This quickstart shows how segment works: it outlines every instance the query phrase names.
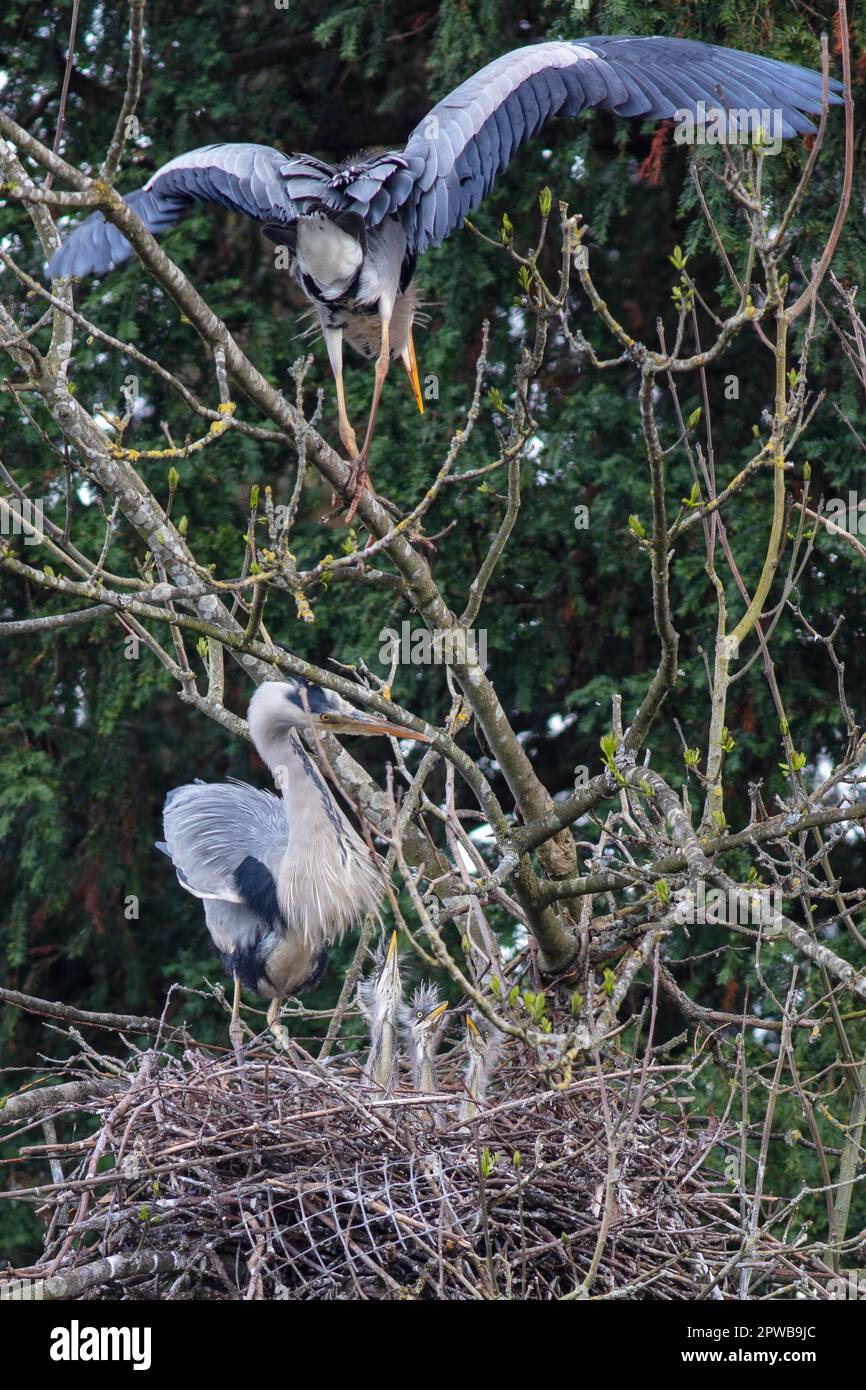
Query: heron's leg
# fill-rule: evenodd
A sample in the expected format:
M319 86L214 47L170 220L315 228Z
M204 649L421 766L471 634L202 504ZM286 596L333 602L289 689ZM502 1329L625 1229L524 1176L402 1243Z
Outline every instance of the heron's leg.
M282 1000L281 996L271 1000L267 1013L267 1019L268 1027L278 1047L284 1051L288 1051L290 1046L290 1036L286 1028L278 1021Z
M390 365L389 323L390 311L387 318L383 315L381 322L381 339L380 350L376 363L373 396L365 439L356 467L352 500L345 519L347 526L353 520L361 494L365 487L369 487L368 462L370 448L374 432L377 413L382 390Z
M240 1016L240 1006L241 984L239 977L234 976L234 989L232 1010L229 1031L230 1040L236 1050L240 1048L243 1038Z
M240 1017L240 1005L241 983L237 974L234 978L234 989L232 1010L229 1031L229 1036L237 1064L243 1090L247 1091L247 1086L243 1048L243 1032Z
M331 327L320 320L324 339L335 384L337 398L339 435L343 446L353 461L358 455L358 447L355 433L349 421L346 408L343 374L342 351L343 334L342 329Z
M380 351L376 362L373 397L364 444L361 453L362 458L367 461L374 431L377 412L384 382L388 374L390 363L389 327L390 319L390 313L387 318L383 316L381 326L381 338Z
M341 442L352 460L358 456L358 449L356 435L348 419L345 402L344 384L341 370L339 375L335 376L335 383L338 409L339 431Z

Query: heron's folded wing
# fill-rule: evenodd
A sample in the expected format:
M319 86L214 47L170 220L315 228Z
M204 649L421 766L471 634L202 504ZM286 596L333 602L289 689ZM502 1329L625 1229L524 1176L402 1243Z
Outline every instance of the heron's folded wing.
M269 923L278 917L276 886L280 863L286 847L288 834L282 799L239 782L212 784L199 782L179 787L168 793L163 810L165 849L176 868L179 882L190 893L202 899L247 905L257 917Z
M686 39L616 36L590 38L574 42L547 42L518 49L491 62L438 103L411 134L403 154L404 165L389 172L384 185L390 195L386 206L377 201L374 212L401 213L411 254L441 243L481 202L516 150L554 116L574 116L588 107L603 107L623 116L663 119L690 111L698 122L714 109L738 110L738 130L754 136L759 128L786 138L815 129L808 116L821 112L822 74L769 58ZM830 104L839 104L841 84L830 81ZM366 175L376 170L372 160Z
M315 160L289 156L271 147L251 143L214 144L184 153L159 169L145 186L126 195L124 201L136 212L150 232L157 235L175 223L194 202L213 202L267 225L289 226L299 214L295 191L299 196L311 181L327 177L330 171ZM120 231L100 213L94 213L78 226L51 259L47 268L50 276L76 276L105 273L130 257L133 248Z

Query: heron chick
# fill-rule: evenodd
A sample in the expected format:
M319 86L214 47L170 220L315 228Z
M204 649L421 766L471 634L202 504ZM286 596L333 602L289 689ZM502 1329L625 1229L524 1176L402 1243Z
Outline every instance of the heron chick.
M429 742L427 737L351 705L337 694L299 679L265 682L253 694L248 711L249 732L256 750L273 775L280 797L239 782L186 784L169 792L163 810L165 841L157 845L173 861L181 887L204 902L206 924L226 970L235 981L230 1038L237 1049L241 1040L239 1011L241 986L271 1000L266 1021L277 1043L286 1047L289 1035L277 1021L282 998L313 987L325 969L329 947L367 911L376 911L382 892L381 877L365 843L345 816L300 740L303 728L339 734L391 735Z
M365 1070L369 1078L386 1092L391 1090L396 1080L398 1053L397 1033L399 1012L402 1004L402 983L397 945L398 937L394 930L384 957L380 956L372 974L358 984L358 1001L367 1022L370 1036L370 1048Z
M491 1076L496 1066L503 1039L502 1033L480 1014L475 1017L467 1014L467 1064L464 1076L465 1095L461 1103L460 1120L472 1119L478 1112L479 1104L485 1100Z
M435 1090L434 1059L439 1039L439 1024L448 1007L447 1001L440 1001L438 989L433 984L422 984L415 989L408 1005L403 1005L400 1010L400 1026L412 1069L413 1084L416 1091L430 1094Z

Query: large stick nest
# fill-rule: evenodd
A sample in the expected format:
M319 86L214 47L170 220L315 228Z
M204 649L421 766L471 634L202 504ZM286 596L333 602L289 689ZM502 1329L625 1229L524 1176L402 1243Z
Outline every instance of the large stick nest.
M240 1067L233 1055L198 1047L131 1050L126 1064L89 1053L66 1066L63 1083L12 1100L27 1100L18 1134L48 1120L51 1143L21 1150L27 1157L51 1160L55 1182L17 1192L38 1204L47 1224L44 1255L35 1267L17 1273L46 1279L45 1297L148 1299L438 1299L592 1297L662 1298L736 1297L744 1259L740 1200L722 1174L726 1133L689 1122L681 1068L672 1064L606 1065L550 1087L526 1063L502 1062L493 1095L475 1120L459 1122L456 1090L425 1101L405 1088L385 1097L367 1082L350 1055L322 1067L294 1043L288 1055L253 1047ZM758 1228L748 1255L755 1297L807 1285L814 1270L807 1257Z

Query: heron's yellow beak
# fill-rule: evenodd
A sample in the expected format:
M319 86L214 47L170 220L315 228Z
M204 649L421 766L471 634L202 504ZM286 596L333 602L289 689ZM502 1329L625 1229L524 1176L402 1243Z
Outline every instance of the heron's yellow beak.
M386 957L386 965L391 963L397 954L398 944L398 934L395 929L392 933Z
M431 1023L441 1017L446 1012L449 1007L447 1001L436 1006L427 1016L425 1022Z
M477 1026L471 1016L467 1015L466 1019L467 1029L469 1032L477 1037L480 1037L480 1032Z
M430 744L433 740L427 735L394 723L377 715L356 714L345 717L325 714L319 717L319 723L325 731L339 735L375 735L380 736L389 735L399 739L405 739Z
M424 406L422 397L415 353L413 337L410 328L407 344L400 356L410 381L420 414L424 414Z

